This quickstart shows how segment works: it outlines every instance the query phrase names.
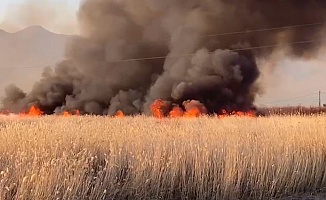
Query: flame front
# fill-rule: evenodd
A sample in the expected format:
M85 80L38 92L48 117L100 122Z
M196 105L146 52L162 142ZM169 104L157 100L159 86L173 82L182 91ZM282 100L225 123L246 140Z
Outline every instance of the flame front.
M169 103L161 99L157 99L150 105L150 109L154 117L161 119L165 117L176 118L184 117L185 118L196 118L207 115L208 113L204 105L197 101L187 101L182 104L182 106L176 105L172 108ZM246 112L240 111L235 111L229 112L223 109L220 114L217 114L217 118L221 119L227 117L231 116L244 117L248 117L252 118L257 117L256 112L251 110ZM27 112L23 112L18 115L20 116L41 116L45 114L41 109L34 105L30 107L30 108ZM65 111L59 115L67 117L70 116L80 116L80 110L75 110L73 111ZM114 117L122 118L126 115L122 110L118 110ZM9 111L0 111L0 115L7 115L14 114Z
M256 113L253 111L243 112L240 111L236 112L232 112L232 115L243 117L256 117Z
M184 111L178 106L174 106L172 110L171 110L169 114L171 118L174 118L183 117L184 113Z
M80 111L78 110L76 110L72 112L66 111L65 110L62 114L62 116L68 117L71 116L75 116L73 115L78 116L80 115Z
M44 113L41 109L36 106L31 106L29 110L27 112L23 112L18 115L23 116L32 116L30 117L40 116L44 115ZM78 116L80 115L80 111L79 110L76 110L72 111L65 111L61 114L58 115L62 116L66 116L64 117L73 116Z
M125 116L123 112L123 111L120 110L116 112L118 113L115 114L115 117L119 118L123 118Z
M176 118L182 117L189 118L196 118L207 115L208 114L207 110L204 105L197 101L187 101L183 103L183 108L178 105L174 106L166 116L165 112L169 107L168 103L160 99L154 101L150 108L153 116L160 119L165 117ZM224 109L217 116L219 119L231 116L246 117L256 117L256 112L254 111L242 112L244 111L236 111L228 112Z
M226 110L222 110L222 114L221 114L216 117L220 118L224 118L230 116L244 117L248 117L252 118L257 117L257 115L255 111L241 112L243 111L234 111L230 113L229 114Z
M64 111L63 114L63 116L71 116L71 115L68 111Z
M167 109L168 106L166 102L165 102L161 99L157 99L159 100L156 100L151 104L150 109L152 113L153 116L157 118L164 118L165 116L164 110Z
M200 110L201 109L194 107L196 108L193 108L185 112L184 117L190 118L194 118L199 117L203 114Z
M19 114L21 115L26 116L40 116L44 114L44 112L42 110L35 106L33 106L29 109L30 110L24 113Z

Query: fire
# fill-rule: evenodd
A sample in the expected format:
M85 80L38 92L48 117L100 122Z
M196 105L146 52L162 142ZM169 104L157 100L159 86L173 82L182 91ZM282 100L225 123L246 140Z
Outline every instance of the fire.
M198 101L193 100L191 101L186 101L181 105L183 106L177 105L173 107L167 102L161 99L159 99L154 101L150 107L153 116L157 118L161 119L165 117L176 118L182 118L180 117L189 118L196 118L207 115L208 113L206 108L203 104ZM248 117L252 118L257 117L256 112L252 110L244 112L245 111L236 111L228 112L227 110L223 109L220 114L216 117L220 119L231 116L244 117ZM41 109L34 105L30 107L28 111L20 113L18 116L41 116L45 114ZM70 116L80 116L80 110L75 110L73 111L65 111L59 115L67 117ZM126 115L122 110L118 110L114 117L122 118ZM12 112L4 110L0 111L0 115L10 115Z
M195 107L185 112L184 117L190 118L194 118L199 117L203 114L200 110L199 108Z
M24 113L19 114L21 115L26 116L40 116L44 114L44 112L42 110L35 106L33 106L29 109L30 110Z
M44 113L41 109L34 105L32 106L26 111L25 111L18 113L12 112L8 110L4 110L0 111L0 115L5 115L7 116L11 115L18 116L33 117L40 116L44 115Z
M186 111L184 115L184 117L192 118L197 117L201 117L199 116L205 115L207 114L207 110L205 106L201 103L199 101L195 101L194 100L190 101L185 101L183 104L184 107Z
M64 111L63 116L71 116L72 114L67 111Z
M72 112L66 111L63 112L62 116L68 117L69 116L75 116L73 115L78 116L80 115L80 111L78 110L76 110Z
M171 118L183 117L182 116L184 115L184 111L178 106L174 106L172 110L171 110L169 114Z
M36 106L32 106L27 112L20 113L19 115L22 116L29 116L33 117L36 116L40 116L44 115L44 113L41 109ZM80 111L79 110L76 110L72 111L65 111L61 114L59 115L67 117L70 116L78 116L80 115Z
M164 101L160 99L159 99L157 100L156 100L151 104L150 109L154 117L159 118L164 118L165 116L165 111L168 107L168 104Z
M169 117L174 118L183 117L190 118L194 118L199 117L204 114L207 114L201 110L199 109L201 108L195 107L189 108L185 111L183 111L183 109L178 106L174 106L172 110L170 111L169 116Z
M123 118L124 116L124 115L123 111L120 110L116 112L118 113L115 114L115 117L119 118Z
M217 115L218 118L224 118L228 116L228 112L224 109L222 109L221 114Z
M245 117L252 117L252 118L257 116L255 111L249 111L245 112L239 111L233 111L229 113L225 110L222 110L222 114L218 115L218 118L224 118L230 116Z
M159 99L155 101L154 102L150 107L153 116L160 119L165 117L176 118L182 117L189 118L196 118L207 115L208 113L206 108L203 104L198 101L186 101L182 104L182 108L178 105L174 106L166 116L166 110L169 109L169 104L164 101L160 99ZM256 112L254 111L250 111L246 112L238 111L227 112L227 111L223 109L220 114L216 116L219 118L223 118L231 116L246 117L256 117ZM119 110L116 116L119 116L124 113L119 113Z
M239 111L237 112L232 112L233 115L243 117L243 116L248 117L256 117L256 112L252 111L244 112Z
M34 105L27 110L29 111L25 111L18 113L12 112L8 110L4 110L0 111L0 115L4 115L7 116L11 115L15 115L23 117L32 117L43 116L45 113L38 107ZM78 110L69 111L65 111L62 113L58 115L62 116L66 116L64 117L71 116L77 116L81 115L79 110L77 109Z

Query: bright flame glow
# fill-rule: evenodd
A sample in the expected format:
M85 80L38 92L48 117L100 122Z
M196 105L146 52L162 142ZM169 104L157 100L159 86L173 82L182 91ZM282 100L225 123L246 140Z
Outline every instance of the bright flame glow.
M195 107L185 112L184 117L190 118L194 118L199 117L203 114L200 110L199 108Z
M116 112L118 113L115 114L115 117L119 118L123 118L125 116L123 112L123 111L120 110Z
M78 110L76 110L72 112L66 111L63 112L62 116L68 117L71 116L75 116L73 115L78 116L80 115L80 111Z
M184 109L183 109L179 106L178 105L173 107L170 111L167 116L165 116L165 112L169 107L168 103L160 99L154 101L150 107L153 116L160 119L165 117L176 118L182 117L189 118L196 118L207 115L208 114L206 108L201 104L195 101L190 101L184 102L183 107L184 105ZM219 118L223 118L231 116L246 117L256 117L256 112L254 111L243 112L241 111L233 111L229 113L225 110L224 109L220 112L222 113L216 116Z
M184 111L178 106L174 106L172 110L171 110L169 114L171 118L174 118L183 117L184 113Z
M44 114L45 113L38 108L39 107L33 106L29 109L29 111L22 113L20 113L20 115L25 116L40 116Z
M167 103L160 99L156 100L151 104L150 109L154 117L159 118L160 118L160 119L165 117L164 114L164 110L168 107Z

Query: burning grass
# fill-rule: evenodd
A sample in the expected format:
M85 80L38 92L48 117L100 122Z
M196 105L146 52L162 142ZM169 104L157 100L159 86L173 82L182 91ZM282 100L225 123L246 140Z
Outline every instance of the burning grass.
M266 199L304 193L323 193L326 189L326 116L302 117L301 116L258 118L228 117L221 119L211 117L191 118L157 119L143 116L118 118L83 116L73 116L69 117L59 116L33 117L0 117L0 199L7 199L187 199Z

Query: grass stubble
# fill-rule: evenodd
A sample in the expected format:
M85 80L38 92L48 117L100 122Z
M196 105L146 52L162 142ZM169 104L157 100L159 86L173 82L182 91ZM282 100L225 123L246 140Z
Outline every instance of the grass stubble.
M83 117L63 117L50 116L38 118L18 118L0 117L0 199L273 199L302 194L321 194L326 192L326 116L296 116L284 117L276 116L265 118L242 118L234 117L219 119L206 117L195 119L166 119L160 120L144 116L119 118L87 116Z

